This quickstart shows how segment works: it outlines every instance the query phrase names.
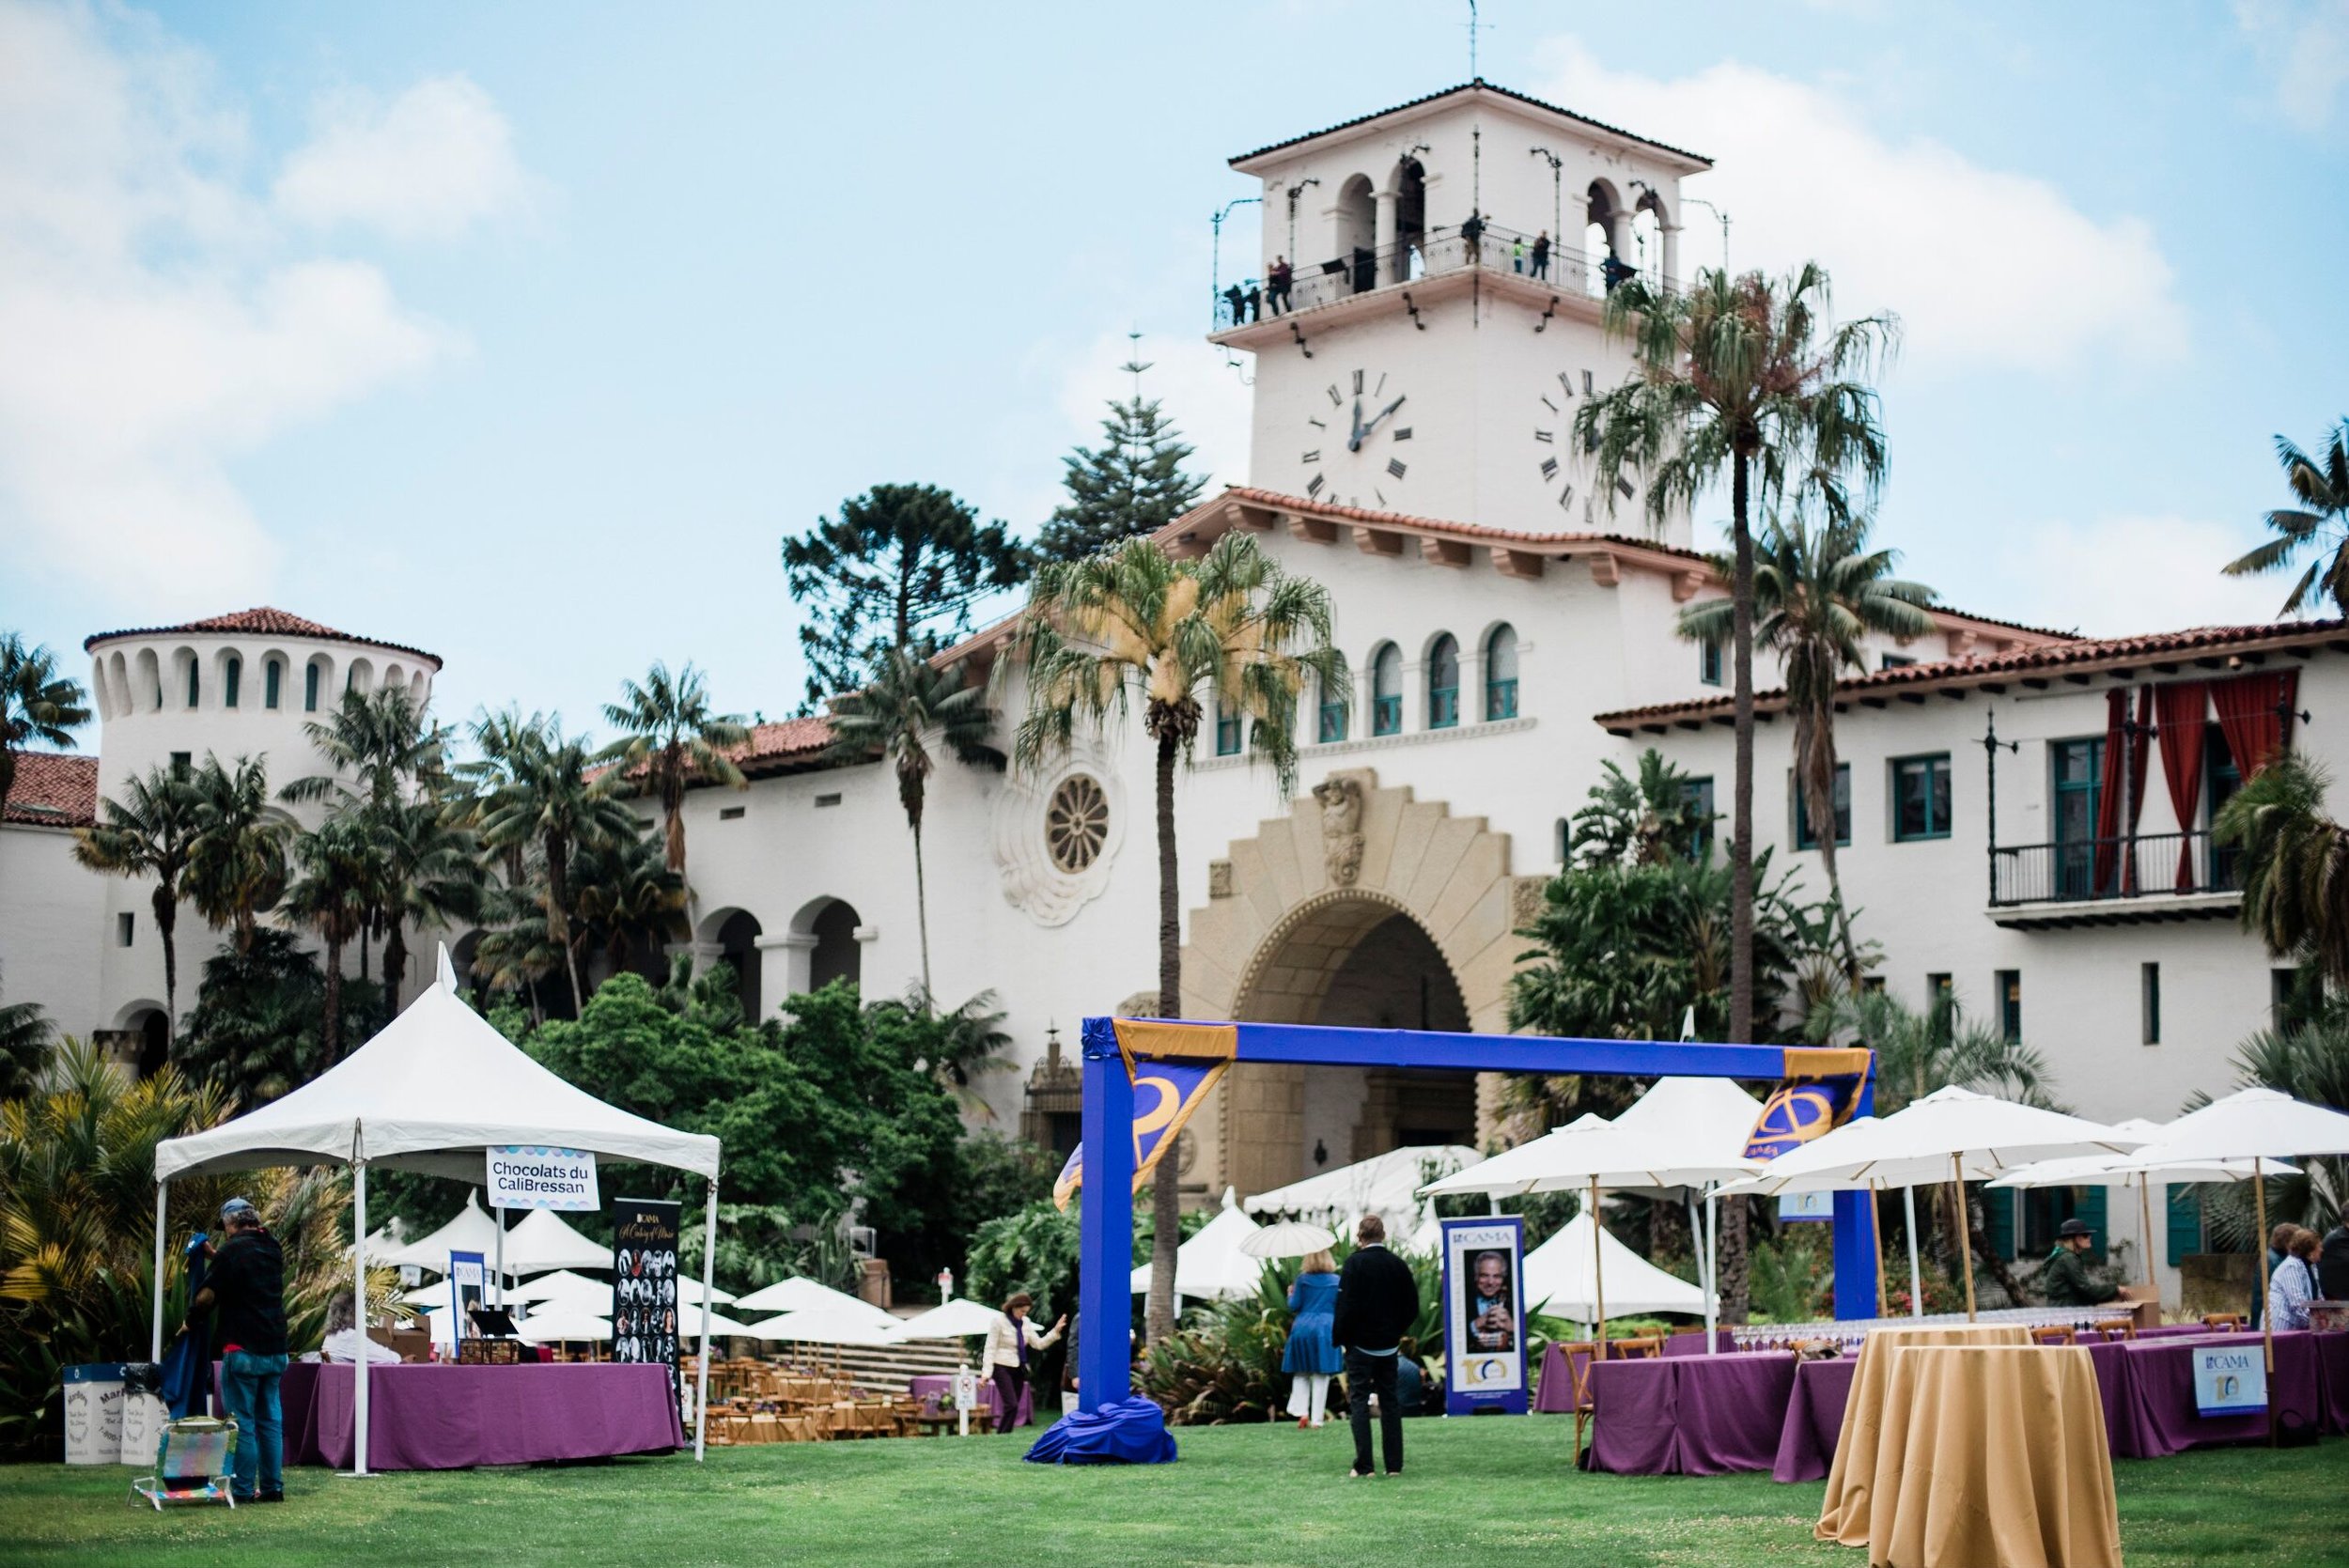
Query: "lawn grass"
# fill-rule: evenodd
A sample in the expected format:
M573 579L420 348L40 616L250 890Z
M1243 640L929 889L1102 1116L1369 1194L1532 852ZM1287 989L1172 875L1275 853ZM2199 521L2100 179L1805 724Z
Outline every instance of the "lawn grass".
M125 1506L127 1469L0 1467L0 1562L132 1568L188 1563L373 1565L638 1563L662 1568L757 1562L1003 1563L1035 1568L1153 1564L1288 1564L1360 1568L1406 1563L1540 1563L1549 1568L1722 1568L1812 1561L1863 1568L1864 1554L1812 1541L1822 1484L1777 1485L1766 1476L1640 1478L1578 1474L1564 1467L1570 1424L1538 1419L1411 1422L1406 1476L1349 1483L1346 1431L1260 1426L1179 1430L1180 1463L1143 1468L1060 1469L1021 1464L1027 1436L780 1445L713 1450L705 1467L679 1457L566 1467L396 1474L354 1482L307 1467L292 1472L284 1507L153 1511ZM2348 1471L2341 1443L2317 1449L2211 1451L2116 1466L2123 1541L2129 1568L2224 1568L2349 1561L2327 1522Z

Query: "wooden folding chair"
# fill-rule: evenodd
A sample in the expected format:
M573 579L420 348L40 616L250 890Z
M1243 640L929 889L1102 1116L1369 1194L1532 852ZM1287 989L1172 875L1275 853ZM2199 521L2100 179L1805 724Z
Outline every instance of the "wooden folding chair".
M1578 1463L1584 1446L1585 1432L1595 1414L1591 1386L1591 1369L1598 1349L1593 1342L1570 1342L1559 1345L1570 1377L1575 1431L1573 1453Z
M1659 1336L1642 1336L1610 1342L1608 1358L1620 1360L1660 1358L1665 1340Z
M2206 1328L2220 1331L2236 1331L2244 1329L2248 1323L2248 1314L2236 1312L2223 1313L2205 1313L2201 1320Z
M2034 1344L2046 1346L2067 1346L2075 1343L2075 1330L2069 1326L2055 1325L2031 1327L2030 1337Z

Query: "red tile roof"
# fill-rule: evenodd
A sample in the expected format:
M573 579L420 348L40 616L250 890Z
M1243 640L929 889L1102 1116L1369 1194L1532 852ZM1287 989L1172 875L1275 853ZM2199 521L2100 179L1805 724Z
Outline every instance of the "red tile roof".
M436 671L443 665L439 656L412 646L346 633L274 608L258 607L173 626L129 629L97 634L85 640L86 652L101 643L128 637L210 634L239 634L295 637L349 643L386 649L430 660Z
M2233 653L2326 646L2349 652L2348 622L2332 619L2230 627L2209 627L2118 638L2059 643L1996 655L1897 667L1839 682L1839 697L1864 701L1875 695L1962 687L2000 686L2011 680L2040 681L2046 675L2076 675L2148 661L2159 663ZM1594 722L1615 733L1725 718L1733 712L1734 697L1723 695L1597 714ZM1783 708L1785 692L1776 690L1755 693L1756 710Z
M792 764L815 761L832 743L831 719L818 715L754 725L748 746L734 754L738 765L750 773L780 770Z
M62 828L86 827L94 824L97 797L98 757L33 751L18 753L17 774L5 809L6 822Z
M1480 90L1553 114L1626 140L1711 166L1712 159L1639 135L1530 96L1479 79L1439 90L1390 108L1359 116L1325 129L1279 141L1228 160L1234 166L1270 153L1460 94Z

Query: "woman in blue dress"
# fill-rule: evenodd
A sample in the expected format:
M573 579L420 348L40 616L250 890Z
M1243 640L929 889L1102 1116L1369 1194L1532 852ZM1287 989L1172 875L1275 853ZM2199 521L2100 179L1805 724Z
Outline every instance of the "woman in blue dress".
M1327 1397L1331 1376L1342 1368L1342 1358L1331 1335L1338 1290L1337 1266L1330 1251L1325 1249L1306 1257L1287 1300L1295 1318L1283 1354L1283 1370L1293 1375L1287 1411L1299 1418L1299 1429L1324 1426Z

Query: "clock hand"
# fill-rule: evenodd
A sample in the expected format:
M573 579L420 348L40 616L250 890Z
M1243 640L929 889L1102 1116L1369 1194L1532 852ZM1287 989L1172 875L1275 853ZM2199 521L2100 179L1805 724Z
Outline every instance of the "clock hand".
M1404 395L1399 396L1373 418L1368 425L1361 427L1361 438L1365 439L1382 423L1402 406L1405 400Z
M1358 451L1366 433L1361 418L1361 402L1359 396L1354 402L1351 419L1351 432L1348 439L1348 451Z

